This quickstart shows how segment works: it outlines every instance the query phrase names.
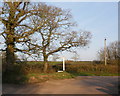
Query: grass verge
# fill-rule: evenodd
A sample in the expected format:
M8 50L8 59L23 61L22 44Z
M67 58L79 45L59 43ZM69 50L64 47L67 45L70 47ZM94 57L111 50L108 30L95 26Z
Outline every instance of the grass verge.
M55 79L55 80L64 79L68 79L73 78L76 76L67 72L56 72L54 73L32 73L24 75L18 75L12 74L10 77L10 75L4 78L8 78L5 80L4 79L4 83L13 83L18 84L33 83L39 83L44 82L48 80Z
M62 79L68 79L73 78L76 76L74 75L66 72L62 72L58 73L60 72L56 72L54 73L42 73L38 74L34 73L30 74L27 75L28 81L28 83L38 83L42 82L53 79L57 80Z

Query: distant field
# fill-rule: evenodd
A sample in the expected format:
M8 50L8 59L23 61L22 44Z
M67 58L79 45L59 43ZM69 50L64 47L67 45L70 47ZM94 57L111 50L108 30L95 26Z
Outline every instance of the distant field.
M75 64L73 65L78 64L104 64L104 61L65 61L66 64ZM31 64L43 64L43 61L28 61L24 63ZM50 66L51 65L62 64L62 61L49 61ZM118 63L118 61L116 60L112 60L114 61L109 61L107 62L109 66L110 65L117 65Z
M66 64L93 64L93 61L65 61ZM43 64L45 62L41 61L28 61L25 63L30 64ZM62 64L62 61L49 61L50 66L51 65Z

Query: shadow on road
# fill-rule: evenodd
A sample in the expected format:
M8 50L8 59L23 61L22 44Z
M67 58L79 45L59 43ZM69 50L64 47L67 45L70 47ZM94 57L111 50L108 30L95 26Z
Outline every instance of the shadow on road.
M118 85L119 79L118 78L120 77L114 76L112 78L109 76L97 76L97 78L92 78L84 80L84 83L90 86L96 86L96 90L100 90L99 91L112 95L110 94L114 94L118 95L119 94L119 90ZM94 77L93 75L92 77Z

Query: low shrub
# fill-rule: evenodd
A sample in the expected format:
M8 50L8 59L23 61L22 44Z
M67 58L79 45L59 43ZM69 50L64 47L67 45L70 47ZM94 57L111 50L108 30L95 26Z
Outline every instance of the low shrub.
M96 75L112 74L116 74L117 76L118 72L118 66L114 65L108 65L106 66L102 64L94 64L96 65L92 64L80 64L76 65L71 65L65 69L67 70L65 71L72 73L92 73Z
M2 77L3 75L2 80L3 78L3 83L24 83L28 82L30 78L29 78L28 74L38 74L43 73L43 64L35 63L33 63L29 62L31 63L25 62L18 62L14 64L11 70L6 70L2 72ZM50 66L49 71L48 69L48 73L53 73L57 71Z
M18 83L27 82L28 78L26 77L22 67L23 66L15 65L12 67L14 69L4 71L2 74L2 82L5 83Z

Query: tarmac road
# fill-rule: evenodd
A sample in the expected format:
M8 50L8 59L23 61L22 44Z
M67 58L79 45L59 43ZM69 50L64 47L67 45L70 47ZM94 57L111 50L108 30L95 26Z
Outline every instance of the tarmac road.
M118 76L79 76L73 79L56 80L50 80L43 83L30 84L24 85L19 85L7 84L3 84L3 94L118 94Z

